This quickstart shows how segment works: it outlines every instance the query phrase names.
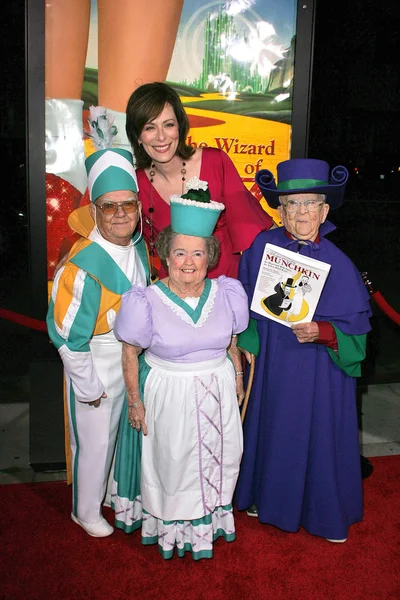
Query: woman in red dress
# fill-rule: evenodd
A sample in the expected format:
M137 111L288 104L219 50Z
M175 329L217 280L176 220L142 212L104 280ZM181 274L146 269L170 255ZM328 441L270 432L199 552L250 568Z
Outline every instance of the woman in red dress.
M262 208L259 203L244 185L233 163L227 154L216 148L195 148L186 144L189 127L188 118L177 93L165 83L156 82L142 85L133 92L128 102L126 114L126 131L136 159L139 195L143 211L143 226L144 236L148 245L155 275L166 276L155 252L155 243L158 233L170 223L169 197L174 194L181 195L184 190L185 181L194 176L208 182L212 199L223 203L226 208L219 218L215 232L221 244L221 257L216 267L208 273L210 277L217 277L223 274L230 277L237 277L240 252L248 248L259 232L273 227L273 220Z

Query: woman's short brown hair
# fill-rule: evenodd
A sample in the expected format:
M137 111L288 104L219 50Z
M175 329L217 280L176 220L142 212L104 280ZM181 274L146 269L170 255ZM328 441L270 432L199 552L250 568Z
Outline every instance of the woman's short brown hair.
M157 253L164 267L167 268L167 259L169 258L173 239L178 234L173 231L171 226L169 225L160 232L157 239L156 246ZM214 236L201 238L205 240L207 253L207 267L210 269L214 268L218 262L220 254L220 244L218 238Z
M145 125L160 115L166 104L169 104L173 108L178 125L179 131L179 141L176 154L183 159L188 159L194 154L194 148L186 143L186 139L189 131L189 121L179 96L175 90L166 84L161 82L155 82L142 85L135 90L131 95L128 101L126 111L126 130L127 136L131 144L136 161L136 168L148 168L151 164L151 159L140 144L138 140L142 132Z

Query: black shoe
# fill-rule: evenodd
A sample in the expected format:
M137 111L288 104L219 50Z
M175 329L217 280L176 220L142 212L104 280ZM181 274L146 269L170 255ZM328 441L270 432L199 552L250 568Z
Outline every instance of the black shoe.
M250 517L258 517L258 510L255 504L254 504L246 510L246 514Z
M373 473L374 468L371 462L365 457L361 455L360 457L361 461L361 469L362 479L366 479L367 478Z

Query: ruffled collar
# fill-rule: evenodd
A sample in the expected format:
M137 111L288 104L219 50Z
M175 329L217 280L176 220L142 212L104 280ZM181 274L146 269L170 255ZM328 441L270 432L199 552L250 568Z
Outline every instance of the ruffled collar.
M195 328L201 327L206 322L213 307L218 286L217 281L206 278L203 291L195 308L190 304L186 302L169 289L163 282L159 281L153 284L152 288L166 305L178 316L185 322Z

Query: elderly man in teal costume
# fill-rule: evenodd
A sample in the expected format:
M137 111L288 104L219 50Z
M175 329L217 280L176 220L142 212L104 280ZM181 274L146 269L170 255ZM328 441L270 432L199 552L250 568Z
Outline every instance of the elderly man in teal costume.
M121 358L122 345L113 334L114 322L120 307L122 295L134 284L145 287L148 283L149 273L147 249L140 232L134 233L141 218L141 207L137 197L138 187L131 153L123 149L103 147L85 159L91 203L90 209L96 225L89 234L80 224L79 210L71 215L69 223L82 237L71 250L67 261L58 272L54 282L47 320L50 338L59 351L65 370L72 464L73 502L71 518L91 536L104 537L112 534L113 528L104 518L101 511L113 458L120 417L125 395Z

